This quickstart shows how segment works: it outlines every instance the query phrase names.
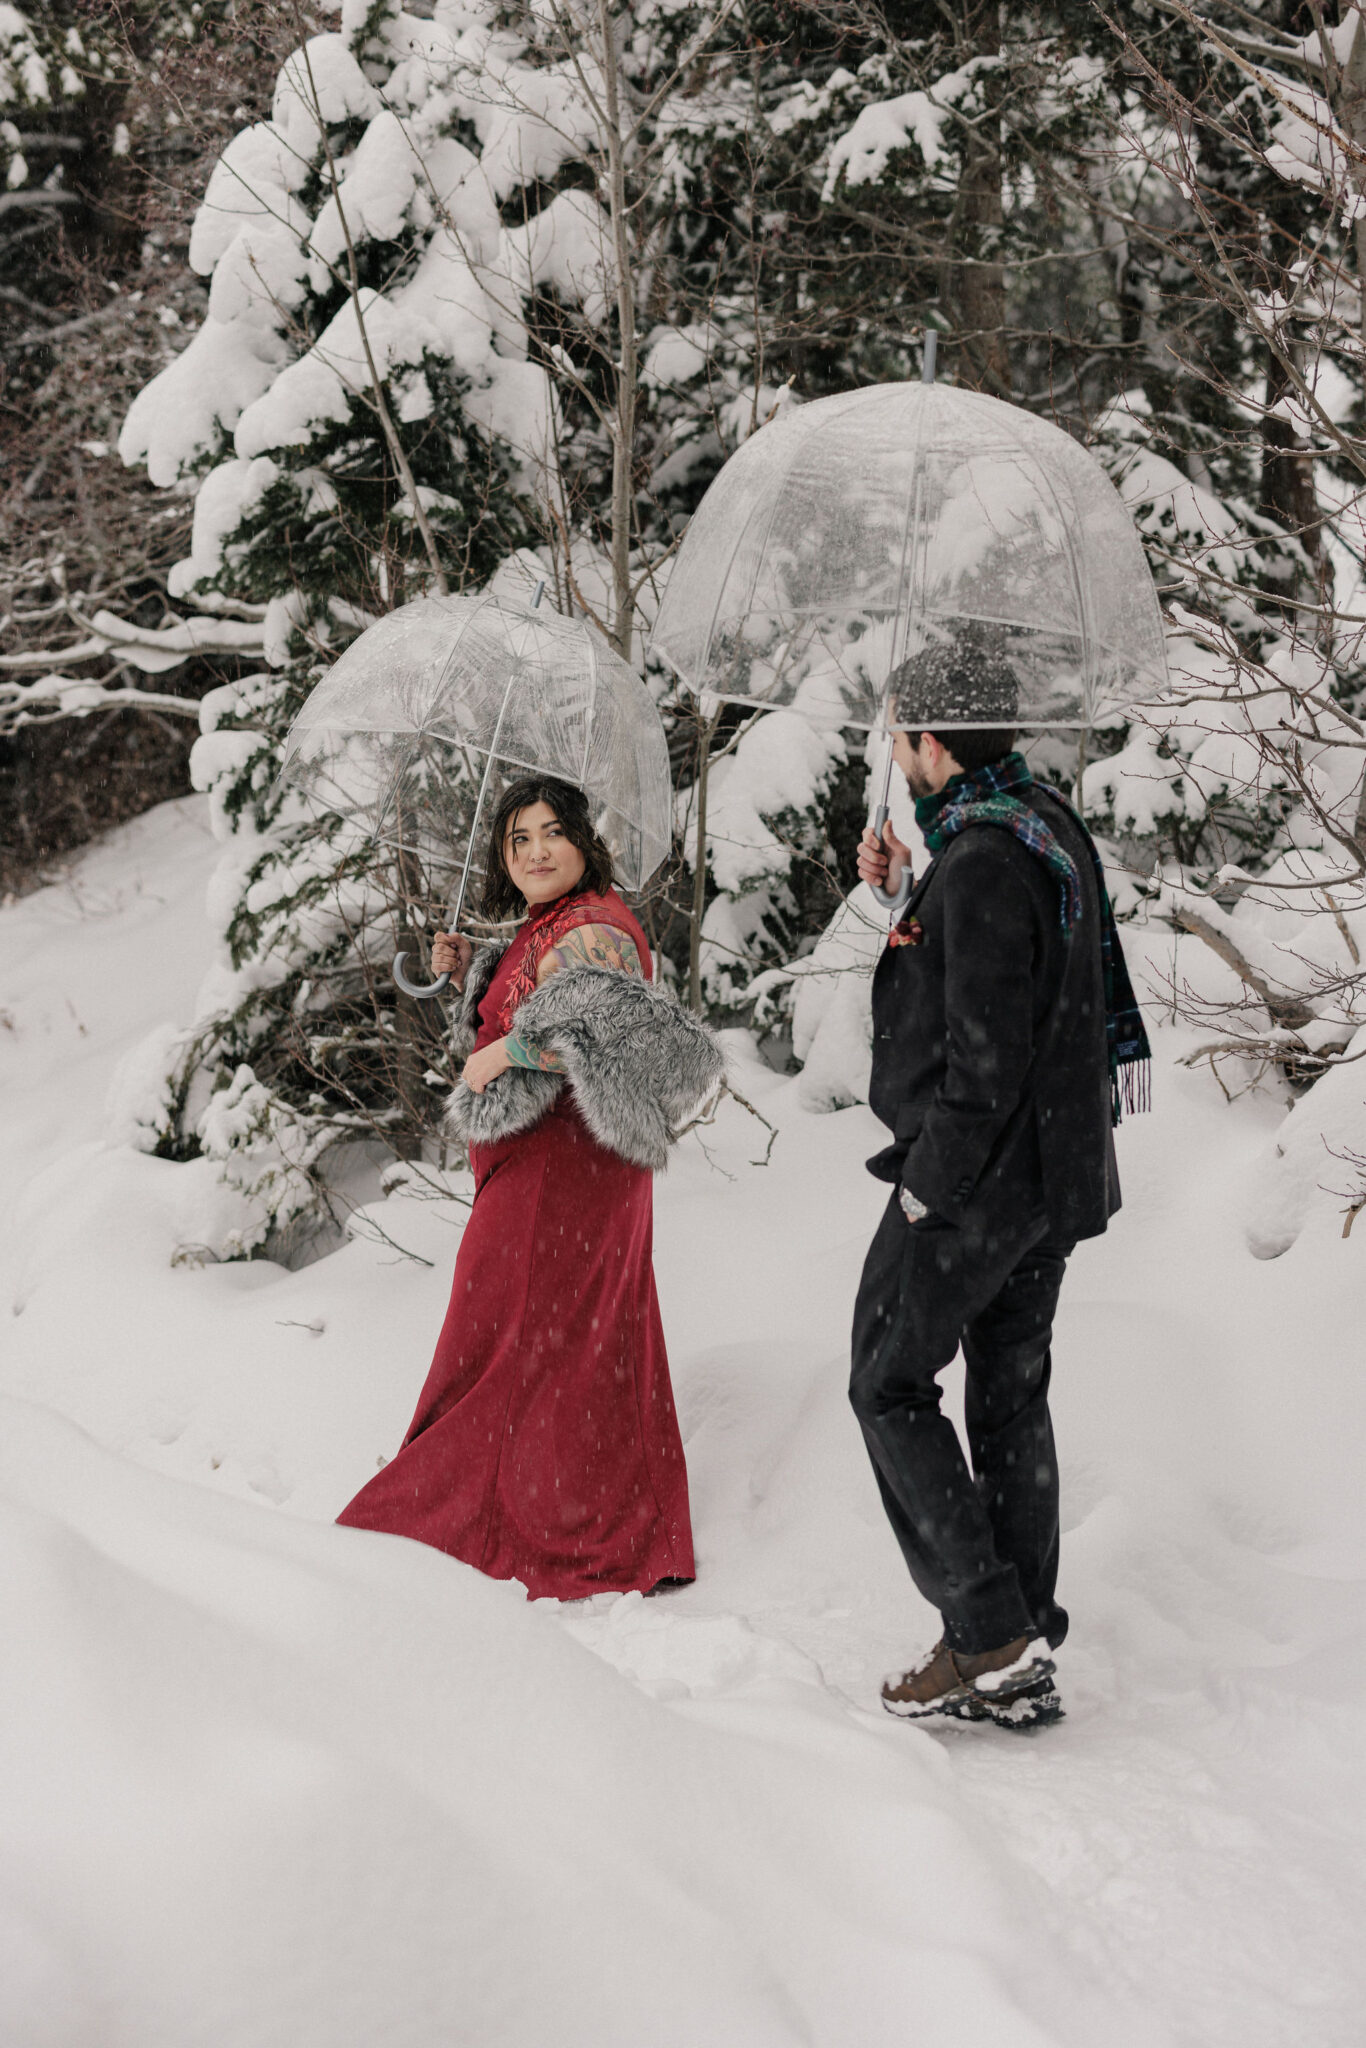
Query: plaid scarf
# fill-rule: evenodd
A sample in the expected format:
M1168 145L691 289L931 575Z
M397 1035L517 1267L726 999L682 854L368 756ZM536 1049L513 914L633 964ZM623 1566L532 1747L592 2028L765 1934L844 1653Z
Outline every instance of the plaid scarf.
M1066 935L1082 915L1082 892L1076 864L1038 812L1024 798L1035 786L1066 810L1082 834L1093 864L1101 912L1101 946L1113 1123L1118 1124L1126 1110L1131 1114L1150 1108L1150 1044L1129 975L1098 852L1081 818L1056 788L1036 782L1021 754L1012 752L999 761L953 778L941 792L916 800L916 819L931 854L936 857L956 834L973 825L994 825L1009 831L1054 874L1060 885L1060 921Z

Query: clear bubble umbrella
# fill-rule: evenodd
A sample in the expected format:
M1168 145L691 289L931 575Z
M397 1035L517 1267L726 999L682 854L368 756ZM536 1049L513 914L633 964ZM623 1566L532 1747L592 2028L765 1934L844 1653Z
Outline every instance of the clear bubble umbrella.
M387 849L409 879L449 866L463 845L464 857L450 924L460 918L475 857L480 819L495 791L526 772L552 775L585 790L623 888L638 891L665 858L672 840L671 787L666 739L655 703L636 674L591 625L539 607L540 589L530 609L485 595L421 598L387 615L353 642L310 694L288 733L280 775L316 809L337 813ZM407 979L403 952L395 960L395 980L410 995L434 995L445 989L448 975L423 988Z
M879 730L887 736L881 828L890 773L890 731L918 719L913 689L886 687L893 672L920 667L940 680L926 709L936 727L1091 728L1166 685L1162 619L1134 522L1096 459L1060 428L986 395L926 381L873 386L797 407L744 442L713 482L687 528L655 625L651 646L695 692L755 707L789 708L821 723ZM953 669L964 678L956 698L946 698L941 680ZM976 651L977 661L945 661L953 649Z

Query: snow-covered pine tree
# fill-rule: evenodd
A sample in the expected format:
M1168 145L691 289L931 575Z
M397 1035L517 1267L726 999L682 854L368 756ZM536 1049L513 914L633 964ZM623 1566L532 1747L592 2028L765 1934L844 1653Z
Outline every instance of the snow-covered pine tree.
M401 874L352 818L306 816L274 786L280 739L320 668L371 618L424 590L482 583L503 563L506 587L525 593L541 565L562 608L586 610L620 646L637 645L666 536L651 519L682 408L696 403L673 372L692 327L665 282L678 195L668 157L680 123L701 118L717 10L556 5L524 10L443 0L428 18L346 0L338 27L309 37L281 68L271 119L235 135L212 174L191 240L191 264L210 280L209 317L183 353L131 408L120 447L160 485L195 494L193 550L170 577L175 599L261 609L268 670L209 696L192 767L227 846L214 897L225 950L192 1033L148 1048L128 1073L121 1127L136 1142L177 1158L210 1151L249 1209L229 1251L313 1228L329 1202L338 1144L377 1140L410 1154L430 1139L448 1076L437 1014L395 998L385 970L399 920L443 897L443 873Z
M446 876L396 879L384 850L349 818L308 814L275 787L279 742L320 667L372 617L424 590L480 583L533 535L555 436L553 385L529 350L507 280L527 219L574 150L571 93L526 65L493 8L440 5L429 19L347 0L338 26L308 37L281 68L271 118L235 135L213 173L192 234L191 264L210 281L209 316L180 355L132 406L120 444L126 462L144 461L154 483L195 495L193 550L170 579L173 597L264 605L266 671L210 695L192 767L226 847L212 903L224 947L189 1034L145 1048L124 1077L121 1128L135 1142L173 1158L209 1151L245 1201L227 1253L316 1228L332 1199L338 1144L379 1141L410 1155L436 1123L445 1079L439 1019L397 1000L385 967L410 892L440 902Z

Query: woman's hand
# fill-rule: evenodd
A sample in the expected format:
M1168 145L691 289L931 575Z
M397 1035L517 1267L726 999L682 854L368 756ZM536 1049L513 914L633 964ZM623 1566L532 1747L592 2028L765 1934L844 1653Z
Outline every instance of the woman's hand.
M434 974L449 973L457 991L463 992L465 982L473 956L472 942L462 934L437 933L433 939L432 966Z
M513 1063L506 1050L506 1039L500 1038L470 1056L463 1069L461 1078L474 1094L482 1094L493 1080L510 1068Z
M879 841L871 825L865 828L858 850L857 865L859 876L865 883L882 888L892 895L897 891L903 870L912 860L911 850L896 836L889 819L884 827L883 838Z

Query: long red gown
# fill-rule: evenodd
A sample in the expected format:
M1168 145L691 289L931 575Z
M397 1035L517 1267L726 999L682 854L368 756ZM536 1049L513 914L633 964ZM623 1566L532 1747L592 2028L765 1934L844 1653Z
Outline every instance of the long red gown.
M338 1517L343 1524L403 1534L442 1549L492 1576L520 1580L531 1597L577 1598L604 1590L643 1590L694 1574L687 1482L652 1268L652 1175L595 1142L565 1085L550 1111L523 1135L469 1149L477 1190L458 1254L450 1305L405 1444ZM478 1048L505 1034L546 950L574 924L609 923L632 937L647 975L652 971L648 941L619 896L584 891L533 912L507 951L479 1008Z

